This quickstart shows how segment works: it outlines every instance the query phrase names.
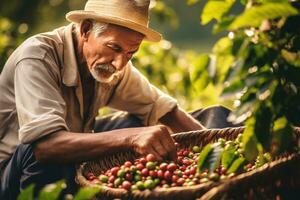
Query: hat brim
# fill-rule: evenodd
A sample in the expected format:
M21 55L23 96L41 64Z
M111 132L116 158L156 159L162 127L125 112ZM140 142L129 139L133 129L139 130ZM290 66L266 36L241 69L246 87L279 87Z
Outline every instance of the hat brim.
M118 25L123 26L141 33L145 36L145 40L156 42L160 41L162 38L161 34L148 27L138 24L132 21L126 19L120 18L114 16L97 14L93 12L81 10L76 10L70 12L66 14L66 19L71 22L75 22L78 23L85 19L94 19L94 20Z

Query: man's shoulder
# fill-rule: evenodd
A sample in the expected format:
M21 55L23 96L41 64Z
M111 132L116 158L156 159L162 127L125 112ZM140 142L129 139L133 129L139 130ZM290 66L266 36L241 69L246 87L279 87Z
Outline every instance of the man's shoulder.
M65 27L61 27L59 28L54 30L50 32L46 32L37 34L28 38L17 48L13 54L14 58L15 56L15 61L20 61L24 59L44 59L46 55L47 54L56 59L59 59L63 53L63 41L64 31Z

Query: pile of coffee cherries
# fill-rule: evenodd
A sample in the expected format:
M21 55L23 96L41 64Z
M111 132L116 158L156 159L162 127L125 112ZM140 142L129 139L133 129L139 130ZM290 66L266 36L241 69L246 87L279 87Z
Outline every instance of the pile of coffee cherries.
M126 190L139 190L141 191L146 189L163 188L175 187L180 186L187 187L206 182L211 180L216 182L220 179L226 178L226 169L221 166L212 173L208 174L208 169L200 173L197 173L197 165L201 147L195 146L191 149L178 149L179 145L177 143L177 162L158 162L153 154L148 154L147 156L137 159L133 162L127 161L120 166L116 166L102 173L98 176L96 176L91 172L87 173L86 177L91 183L106 186L112 188L122 188Z

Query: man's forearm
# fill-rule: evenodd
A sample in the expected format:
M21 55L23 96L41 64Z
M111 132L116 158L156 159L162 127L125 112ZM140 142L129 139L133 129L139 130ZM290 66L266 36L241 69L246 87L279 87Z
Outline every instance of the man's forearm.
M60 131L46 136L40 140L35 143L35 153L36 159L42 162L49 163L63 163L78 162L93 159L105 154L109 153L113 153L113 151L120 151L125 150L130 148L129 144L126 140L126 136L119 133L121 131L127 131L123 129L115 130L115 131L99 133L100 134L84 133L77 133L64 131Z
M122 129L93 134L89 133L76 133L64 131L60 131L49 135L37 141L34 145L34 151L37 160L44 163L71 163L95 159L101 156L116 152L121 152L125 150L133 150L139 154L144 155L151 153L159 160L164 160L162 158L175 159L176 155L176 148L166 126L161 125L154 126Z
M178 107L177 107L172 110L172 111L168 113L159 120L162 123L167 126L171 128L173 132L179 132L190 131L194 130L205 129L205 127L199 122L195 119L189 114L180 108Z

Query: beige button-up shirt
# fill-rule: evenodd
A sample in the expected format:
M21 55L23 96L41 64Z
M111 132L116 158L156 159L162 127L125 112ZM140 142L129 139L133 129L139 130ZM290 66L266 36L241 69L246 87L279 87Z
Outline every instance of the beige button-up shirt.
M129 62L116 82L110 85L97 83L95 85L93 99L88 111L89 115L85 120L84 116L83 93L81 79L76 61L75 52L72 36L72 29L73 23L65 27L62 27L53 31L36 35L28 39L14 51L6 63L0 77L0 162L8 158L14 151L17 145L21 143L31 143L44 136L60 130L66 130L74 132L92 132L95 118L98 114L98 109L102 107L107 106L132 113L142 119L145 125L152 125L157 123L158 119L175 107L177 104L176 100L165 94L149 83L145 77L139 73L137 69Z

